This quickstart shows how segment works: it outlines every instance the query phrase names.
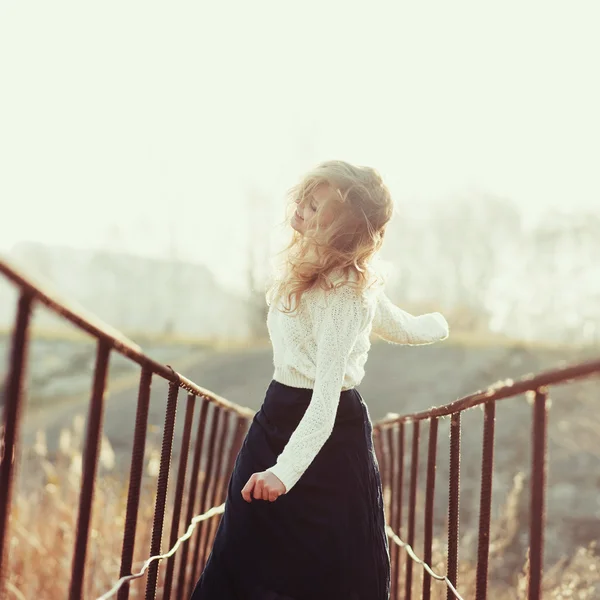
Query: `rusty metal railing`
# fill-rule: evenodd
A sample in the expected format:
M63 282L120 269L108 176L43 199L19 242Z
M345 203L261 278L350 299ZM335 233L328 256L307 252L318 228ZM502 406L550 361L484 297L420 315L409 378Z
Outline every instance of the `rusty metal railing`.
M0 272L19 289L20 295L13 333L3 416L4 438L0 461L0 598L5 584L10 511L18 452L24 380L32 311L36 304L42 304L97 340L96 362L88 415L80 496L69 593L69 600L82 598L94 491L103 420L105 391L111 352L119 353L141 366L119 580L102 598L128 599L130 581L147 575L145 598L149 600L156 598L159 562L166 559L161 598L187 598L205 563L217 528L216 517L222 513L227 480L253 411L238 406L197 385L168 367L152 360L122 334L47 291L1 260ZM389 417L374 424L374 437L387 501L386 528L391 544L392 578L391 600L412 599L415 564L423 566L422 599L430 600L432 579L446 583L448 599L463 598L458 590L458 566L461 439L461 414L476 405L484 408L476 586L476 600L486 600L490 538L495 413L497 401L525 393L533 394L530 515L529 600L539 600L541 596L547 453L548 387L600 373L600 360L547 372L490 388L447 405L411 415ZM151 387L154 376L169 382L149 558L139 572L131 573L140 499ZM447 566L444 576L435 572L432 567L434 501L439 419L450 415ZM186 390L185 415L171 515L168 552L162 550L175 422L181 388ZM423 558L419 558L415 545L417 526L417 497L422 423L428 423L427 463L425 493ZM408 495L405 499L405 453L409 457ZM177 573L173 555L180 548L182 553ZM410 450L406 449L406 429L412 429ZM192 432L195 409L200 404L196 431ZM405 549L410 560L401 565L400 549ZM186 481L189 457L192 461L190 480Z
M531 457L528 600L541 599L544 538L545 501L547 462L548 387L600 374L600 359L589 362L545 372L536 376L498 385L463 398L445 406L405 416L391 416L376 423L374 427L375 444L386 495L386 517L392 567L391 600L411 600L413 593L413 565L423 565L422 600L431 599L431 581L435 579L446 582L448 600L464 598L458 591L459 521L461 441L461 413L477 405L484 408L476 581L475 600L486 600L487 594L490 535L496 401L528 393L532 395L532 459ZM450 416L449 484L448 489L447 563L445 575L436 574L431 567L432 557L435 480L437 457L439 418ZM417 477L422 423L429 423L423 533L423 558L419 558L415 546ZM410 464L407 519L403 519L405 476L405 440L407 428L412 432L409 456ZM400 551L406 549L409 559L402 565Z
M182 557L176 574L174 558L167 560L161 598L188 598L207 558L216 529L215 517L223 512L217 509L225 500L227 479L254 411L240 407L193 383L169 367L156 362L144 354L139 347L115 330L42 288L4 261L0 261L0 273L18 288L20 295L12 339L3 414L4 439L0 465L0 597L4 597L7 574L7 551L10 539L9 525L18 452L29 336L32 311L38 303L45 306L97 340L96 361L88 412L82 475L69 595L69 600L79 600L82 596L94 493L103 422L104 402L111 353L118 352L141 367L121 559L120 576L126 584L131 575L141 489L151 387L154 376L169 381L158 478L150 553L151 558L161 554L167 498L176 415L180 403L179 390L187 390L184 425L178 462L169 538L170 548L182 545ZM155 599L157 587L159 560L151 560L147 566L146 600ZM193 441L194 446L190 481L186 482L187 463ZM118 600L127 600L129 585L118 585ZM196 430L192 436L194 413L198 404L200 413ZM181 519L187 482L186 518ZM189 525L187 536L179 537L180 528Z

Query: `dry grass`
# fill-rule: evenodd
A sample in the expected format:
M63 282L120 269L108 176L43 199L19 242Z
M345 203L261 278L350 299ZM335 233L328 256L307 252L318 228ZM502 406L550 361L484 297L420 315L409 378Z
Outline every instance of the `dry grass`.
M490 545L487 596L490 600L526 600L528 596L528 578L529 562L526 556L521 571L510 576L503 572L503 555L519 532L518 508L520 497L525 492L523 474L519 473L515 478L513 486L502 509L500 518L493 522L490 534ZM600 557L597 553L595 543L586 548L579 548L573 556L558 563L544 573L542 593L543 600L593 600L600 597ZM463 598L471 600L476 597L476 565L468 560L460 560L457 589ZM433 558L431 567L436 575L444 575L446 571L446 541L436 538L433 544ZM413 562L413 575L412 598L422 598L424 568L420 565ZM445 582L432 579L431 588L431 600L446 600L448 587ZM401 548L401 565L399 581L401 592L398 597L403 598L408 553Z
M542 597L546 600L596 600L599 596L600 590L598 586L599 578L600 561L591 548L586 550L582 548L568 561L557 565L544 575ZM526 561L522 572L518 574L515 582L509 583L488 582L487 597L491 600L526 600L528 596L528 564ZM458 580L458 591L465 600L473 600L476 596L476 566L464 561L460 564ZM412 599L422 598L423 568L417 565L413 565L413 574ZM448 587L445 582L433 580L431 586L431 600L446 600ZM441 556L441 548L437 548L438 559L433 561L435 574L444 574L445 561ZM401 591L400 598L404 598L404 580L401 580ZM406 553L402 558L402 565L406 564Z
M23 459L22 472L13 509L11 530L12 536L9 560L8 600L43 598L47 600L68 598L81 473L80 444L84 422L76 420L72 428L63 430L58 453L53 459L49 458L43 433L39 434L38 441ZM126 483L113 477L114 453L104 438L99 467L99 478L96 490L84 588L84 598L94 598L110 589L118 578L127 493ZM491 537L488 598L495 600L521 600L527 597L527 560L520 574L501 578L503 554L518 532L517 508L523 489L523 478L519 474L506 501L500 518L495 521ZM580 549L569 559L554 566L544 577L544 598L555 600L572 599L585 600L599 597L600 561L594 547ZM138 570L149 555L157 468L157 450L151 450L147 456L134 559L134 570ZM475 565L467 560L461 560L458 589L466 600L475 597ZM439 574L445 573L445 540L435 539L432 569ZM413 568L413 598L421 597L422 567L415 564ZM431 600L445 600L446 584L433 580ZM132 584L130 598L143 598L146 577ZM401 591L408 554L401 549ZM159 578L157 598L161 597L162 578ZM164 523L170 523L169 512ZM164 563L159 572L164 575ZM167 549L163 540L163 552Z
M43 433L39 432L37 444L23 457L20 478L11 516L11 543L8 565L8 599L18 600L40 598L45 600L64 599L68 597L81 481L81 454L79 450L84 420L76 419L72 428L62 430L59 449L54 458L49 458ZM127 498L127 482L114 476L114 454L108 440L104 437L99 464L99 476L96 485L86 565L83 597L87 599L95 598L108 591L119 578L119 574ZM133 570L138 572L149 555L159 457L159 450L151 449L147 452L136 536ZM131 583L130 598L144 598L146 581L146 577ZM166 551L171 515L169 507L166 511L162 550ZM162 577L159 577L157 598L162 590ZM158 573L164 576L164 566Z
M230 348L246 349L263 344L263 340L250 340L243 338L228 338L212 336L203 337L180 334L170 334L150 333L146 331L128 330L122 333L127 338L141 345L198 347L211 349ZM91 335L70 324L54 328L32 326L30 332L31 338L39 341L54 342L89 343L95 341ZM13 331L12 327L0 326L0 340L10 338Z
M202 337L193 335L149 333L146 331L129 330L122 332L126 337L143 346L148 345L165 345L199 347L217 350L224 349L247 349L265 347L270 344L268 337L250 339L244 338L229 338L213 336ZM600 349L597 344L570 343L519 339L488 331L475 331L455 329L446 344L470 347L488 346L493 345L497 346L522 347L534 350L578 350L585 349L596 350ZM80 342L89 343L92 339L90 335L70 325L55 328L47 327L38 327L34 325L31 331L32 338L45 341L70 342ZM12 327L0 327L0 339L9 338L12 334ZM379 343L381 339L373 335L373 343Z

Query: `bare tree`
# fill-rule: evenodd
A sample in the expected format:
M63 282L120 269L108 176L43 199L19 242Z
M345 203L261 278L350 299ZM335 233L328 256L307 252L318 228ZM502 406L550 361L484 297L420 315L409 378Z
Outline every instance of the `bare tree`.
M391 223L386 242L390 259L396 263L399 277L398 291L404 301L426 305L433 304L443 309L451 316L455 326L465 329L485 329L489 326L493 304L497 301L498 291L514 263L522 233L521 214L509 200L488 194L474 193L450 199L433 207L428 215L406 214ZM389 254L392 247L394 258Z
M180 313L181 303L185 296L185 281L183 280L181 254L177 237L177 231L174 219L171 217L168 224L169 236L167 253L170 272L169 275L169 291L168 296L170 309L170 313L165 322L164 333L167 335L173 335L178 330L178 317Z
M266 285L269 269L270 242L269 229L269 200L267 194L253 187L247 194L247 203L249 215L248 220L248 255L247 266L248 288L248 319L250 331L253 337L262 338L267 335L266 322L268 308L265 299Z
M597 258L600 254L600 214L582 213L567 214L553 212L547 214L535 228L530 237L530 250L526 258L528 292L530 300L528 314L529 319L535 318L537 336L559 341L593 341L597 339L600 320L600 267ZM534 305L537 311L535 315L531 315Z

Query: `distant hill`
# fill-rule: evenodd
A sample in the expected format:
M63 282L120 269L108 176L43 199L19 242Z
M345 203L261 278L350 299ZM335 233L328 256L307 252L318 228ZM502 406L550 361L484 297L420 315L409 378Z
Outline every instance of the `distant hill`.
M248 334L247 300L222 288L217 282L212 272L206 266L189 262L165 260L107 251L78 249L27 242L16 244L8 258L33 277L47 281L56 292L81 305L111 325L123 331L141 331L151 334L182 334L201 337L224 336L230 338L245 338ZM9 326L12 322L16 295L2 279L0 283L0 327ZM36 316L36 324L64 328L63 322L46 313Z

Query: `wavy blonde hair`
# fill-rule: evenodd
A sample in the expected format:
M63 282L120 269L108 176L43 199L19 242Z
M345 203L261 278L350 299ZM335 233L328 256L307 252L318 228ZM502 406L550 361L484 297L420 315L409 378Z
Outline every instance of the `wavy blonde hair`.
M319 164L311 170L295 185L288 191L286 211L286 225L299 204L306 202L319 186L328 191L310 222L310 228L302 234L294 230L289 244L278 254L283 256L283 261L272 281L267 297L269 302L284 298L283 311L290 313L295 311L304 292L318 286L326 290L347 283L360 290L367 288L373 281L373 272L369 268L371 260L382 244L386 227L392 216L394 207L392 197L380 174L374 168L353 165L343 161L327 161ZM329 275L336 271L342 273L341 282L333 283ZM382 278L375 274L375 281Z

